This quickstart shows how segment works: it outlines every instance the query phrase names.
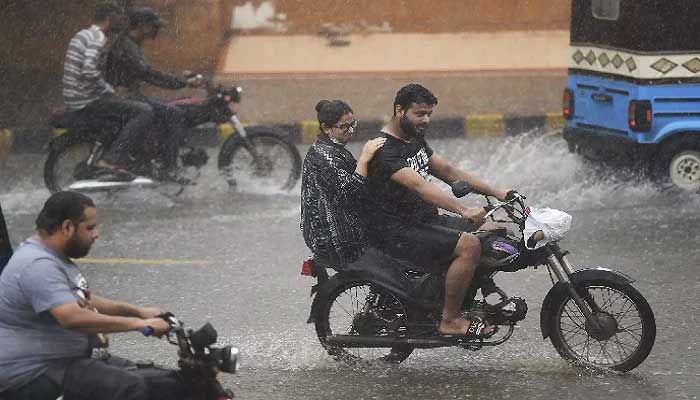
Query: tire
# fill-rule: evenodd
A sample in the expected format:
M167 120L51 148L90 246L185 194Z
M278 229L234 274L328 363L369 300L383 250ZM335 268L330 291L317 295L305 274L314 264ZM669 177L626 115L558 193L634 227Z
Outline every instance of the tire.
M678 141L665 145L662 149L660 157L652 176L657 180L669 183L683 190L694 191L700 190L700 141L686 137Z
M360 301L368 301L369 296L375 296L374 305L370 310L376 315L380 315L385 318L391 316L397 317L390 322L399 329L381 329L376 335L381 336L406 335L406 326L405 322L407 318L404 307L394 295L387 291L372 285L368 281L351 280L342 282L325 297L321 301L319 315L314 322L319 341L331 356L338 360L352 365L362 361L379 361L392 364L399 364L408 358L415 347L407 345L399 345L390 349L382 348L356 348L348 349L332 345L327 342L327 336L335 334L350 335L357 329L356 325L361 313ZM342 333L338 329L334 332L333 328L340 326L348 326L351 327ZM358 312L352 315L350 310ZM357 309L353 306L353 302L357 305Z
M44 166L44 179L46 187L51 193L55 193L68 187L77 178L75 177L87 168L86 163L94 144L91 140L78 135L67 133L52 140L49 146L49 153ZM69 161L65 160L68 155L74 156ZM70 153L77 150L76 154Z
M595 280L580 283L578 287L587 289L601 309L600 314L611 329L608 334L596 339L592 334L597 336L587 324L583 315L568 294L556 300L553 306L554 314L550 319L550 336L553 346L564 359L590 367L608 369L624 372L630 371L640 365L648 356L655 342L656 330L655 319L651 308L645 298L630 284L620 284L605 280ZM638 318L639 322L635 322L629 325L628 318ZM626 337L637 343L630 344L622 342ZM605 349L609 342L613 342L611 351ZM579 350L580 345L586 346ZM576 333L581 335L576 337Z
M289 191L295 186L301 175L301 158L296 146L287 140L284 135L271 129L259 127L254 127L247 130L247 139L260 153L261 158L257 163L246 142L241 137L234 135L223 144L218 157L218 168L231 187L235 187L243 181L249 181L257 186L262 185L275 190Z

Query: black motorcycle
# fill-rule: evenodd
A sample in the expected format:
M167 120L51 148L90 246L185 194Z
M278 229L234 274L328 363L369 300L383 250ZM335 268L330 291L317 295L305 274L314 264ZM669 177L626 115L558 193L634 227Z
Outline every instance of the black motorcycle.
M230 346L217 347L216 345L218 333L209 322L197 330L185 329L184 324L169 312L160 316L170 324L171 328L167 335L167 341L178 347L178 374L189 394L188 400L222 400L233 399L234 393L229 389L224 388L217 379L217 374L221 372L233 374L239 369L240 357L239 350ZM153 328L145 328L142 334L149 336L153 334ZM141 368L157 368L151 365L142 365Z
M498 332L488 338L472 339L440 335L438 331L444 295L444 274L425 273L419 268L370 249L356 262L329 277L328 271L332 266L320 259L305 260L301 275L316 277L319 281L312 289L313 299L309 323L314 323L319 341L328 352L337 359L348 362L370 359L399 363L407 359L415 348L457 347L472 350L503 344L511 337L517 323L525 318L528 308L524 299L510 296L493 281L498 272L513 272L542 265L548 268L553 285L543 301L540 316L540 325L543 338L550 338L555 348L563 358L587 366L627 372L641 364L649 354L655 341L656 329L654 314L647 301L632 285L633 280L624 274L605 268L575 269L556 239L534 249L532 244L543 239L542 230L527 238L522 235L531 210L525 205L525 197L514 192L503 204L486 196L487 218L500 223L514 223L519 228L520 236L510 236L505 229L477 233L482 243L482 259L462 306L465 318L479 317L498 327ZM454 195L461 197L473 191L462 181L452 186ZM509 219L496 219L493 214L502 209Z
M184 111L187 126L192 128L208 123L216 123L222 145L218 155L218 170L231 187L235 187L241 181L248 181L274 189L289 190L294 187L301 174L301 157L297 148L286 135L270 127L260 126L244 127L237 115L237 109L241 101L242 88L235 86L229 88L198 75L207 93L206 98L190 97L177 100L170 103ZM134 160L127 168L139 176L135 179L116 179L99 175L99 169L94 166L116 138L124 121L94 120L80 111L67 112L60 108L52 116L50 123L54 129L44 170L45 184L50 191L70 190L88 192L123 189L130 187L153 187L163 183L159 178L162 166L163 144L169 138L166 123L157 124L144 136L143 143L132 156ZM197 177L201 168L207 164L209 157L204 149L181 146L179 153L179 167L194 169Z

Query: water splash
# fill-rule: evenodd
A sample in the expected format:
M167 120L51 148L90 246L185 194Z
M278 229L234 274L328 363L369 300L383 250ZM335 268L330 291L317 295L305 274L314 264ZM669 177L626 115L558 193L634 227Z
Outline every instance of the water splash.
M499 140L486 139L469 141L463 146L453 146L445 149L447 158L451 160L460 160L459 166L497 187L514 188L527 196L530 204L537 207L553 207L571 211L604 208L649 207L679 204L685 209L697 208L700 204L700 197L693 193L671 189L667 190L648 180L641 171L616 171L586 160L576 154L570 153L564 140L555 131L544 134L533 131ZM436 143L435 148L440 152L443 146Z
M568 211L637 207L644 208L666 207L670 204L680 205L678 212L692 214L700 207L700 196L694 193L662 188L646 179L640 171L612 171L569 152L565 142L556 132L543 133L532 131L520 135L496 139L473 139L466 141L451 139L430 141L433 148L451 162L497 187L517 189L528 197L529 204L536 207L553 207ZM260 195L298 204L300 182L290 191L273 189L257 183L241 180L233 191L220 173L215 161L219 148L209 148L210 162L203 168L195 186L188 187L178 196L174 196L174 188L139 189L107 194L91 194L98 203L116 208L143 207L171 208L181 204L217 204L224 208L236 202L232 197L239 195ZM13 155L1 172L0 201L6 211L20 214L36 212L48 196L48 191L44 188L41 168L32 168L43 164L43 155ZM352 143L347 147L358 157L363 143ZM307 146L299 145L301 155L306 153ZM473 198L466 201L481 201Z

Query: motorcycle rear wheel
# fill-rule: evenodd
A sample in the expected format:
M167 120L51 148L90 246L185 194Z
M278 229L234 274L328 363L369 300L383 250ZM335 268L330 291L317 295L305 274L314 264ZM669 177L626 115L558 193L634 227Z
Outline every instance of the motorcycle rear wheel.
M370 330L372 334L383 337L402 336L407 334L407 316L403 304L390 292L364 281L348 281L339 285L325 298L320 310L320 314L315 323L316 330L319 341L331 356L340 361L350 364L355 364L362 361L379 361L392 364L399 364L408 358L413 351L414 347L409 345L398 345L391 348L345 348L328 343L327 338L335 334L348 335L368 335L370 332L358 332L358 330ZM378 324L372 327L368 326L368 322ZM364 322L365 326L360 328L360 321Z
M597 332L586 319L568 294L559 298L553 308L555 313L550 320L550 338L556 350L563 358L589 367L608 369L624 372L630 371L640 365L648 356L655 342L656 330L654 314L646 299L630 284L622 284L605 280L597 280L578 283L579 291L586 289L601 310L596 314L606 327L605 332Z
M247 183L275 190L289 191L295 186L301 174L301 157L295 145L287 140L282 134L266 128L252 127L247 130L247 141L237 136L233 136L224 143L220 151L218 159L218 168L230 187L236 187Z
M49 147L49 153L44 166L44 181L47 188L51 193L55 193L68 187L79 178L79 175L87 169L87 160L91 154L94 143L88 139L80 136L67 133L52 140Z

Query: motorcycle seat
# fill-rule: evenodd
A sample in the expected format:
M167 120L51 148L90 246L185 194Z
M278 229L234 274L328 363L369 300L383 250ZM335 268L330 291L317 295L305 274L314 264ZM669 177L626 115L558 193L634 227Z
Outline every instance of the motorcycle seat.
M100 120L92 118L81 110L69 110L64 106L53 109L49 121L50 127L61 129L67 129L83 131L112 132L120 129L121 125L120 121L108 119L106 120Z

